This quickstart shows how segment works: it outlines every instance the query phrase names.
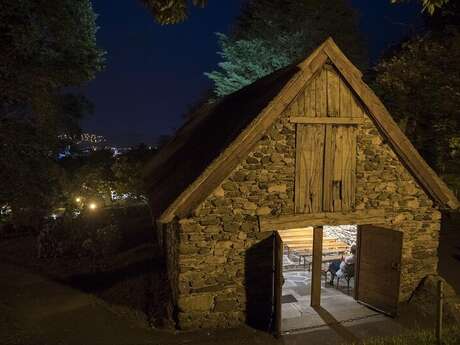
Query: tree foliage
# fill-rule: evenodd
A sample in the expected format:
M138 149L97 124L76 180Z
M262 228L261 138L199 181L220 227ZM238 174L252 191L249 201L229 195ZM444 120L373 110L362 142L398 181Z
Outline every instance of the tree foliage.
M431 166L440 173L447 173L460 167L457 163L459 156L455 148L460 136L460 64L460 34L455 31L440 36L433 33L428 33L423 36L414 38L403 45L395 55L387 58L380 62L376 69L377 74L375 88L405 132Z
M223 61L217 65L220 69L206 74L214 83L214 91L219 96L223 96L233 92L274 71L304 57L330 36L343 48L348 56L357 64L362 67L366 65L366 55L362 39L357 31L357 17L355 13L345 0L322 1L318 0L299 1L293 0L255 0L249 1L238 19L234 30L230 37L223 34L217 34L221 50L218 54L222 57Z
M81 85L94 78L96 73L103 67L103 52L97 47L95 34L97 29L90 0L64 0L60 1L34 0L5 0L0 2L0 46L2 50L0 57L0 168L1 180L0 205L8 204L17 218L24 213L35 214L35 220L40 218L39 214L45 214L51 206L53 198L57 195L60 184L59 170L54 159L58 146L58 134L68 131L78 131L78 120L92 108L84 97L66 92L69 87Z

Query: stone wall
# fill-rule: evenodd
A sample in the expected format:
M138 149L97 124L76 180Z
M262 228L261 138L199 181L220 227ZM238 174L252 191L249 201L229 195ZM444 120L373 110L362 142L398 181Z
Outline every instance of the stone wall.
M178 274L178 298L177 302L179 326L184 329L204 327L232 327L244 321L255 327L266 329L271 326L271 297L272 241L271 234L259 232L257 215L294 214L295 128L284 114L260 141L256 148L214 192L199 207L190 218L180 220L177 264ZM404 301L424 276L436 272L438 235L440 215L430 200L400 163L387 144L382 139L370 120L366 119L365 123L358 131L357 182L356 209L385 208L388 226L401 230L404 235L400 298Z

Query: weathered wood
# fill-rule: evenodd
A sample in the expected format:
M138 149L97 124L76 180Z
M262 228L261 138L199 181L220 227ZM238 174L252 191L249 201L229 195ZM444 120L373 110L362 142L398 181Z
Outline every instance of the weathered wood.
M349 212L335 212L305 213L292 215L276 216L259 216L259 221L260 231L268 231L288 229L324 225L342 225L355 224L359 225L364 224L385 224L384 209L369 209L367 210L360 210Z
M323 235L323 227L315 227L313 234L313 244L312 267L311 290L311 306L320 306L321 302L321 275L322 255L322 251L323 243L322 245Z
M343 146L344 126L332 126L333 134L333 142L334 144L333 157L329 157L333 163L332 181L324 181L325 184L330 182L332 191L332 196L333 212L342 211L342 200L343 170L344 166L343 157L343 152L346 148ZM324 159L329 159L326 155Z
M358 300L375 308L391 315L396 315L399 298L400 270L402 246L402 234L401 232L390 229L367 225L360 227L359 254L359 285L357 295ZM386 273L382 277L382 272Z
M322 207L322 194L323 158L324 136L324 125L297 125L296 153L296 164L295 187L295 213L309 212L308 213L321 211Z
M357 97L352 94L351 97L351 116L354 118L363 118L364 116L364 111Z
M315 80L315 103L316 117L327 117L327 71L324 69L320 71L318 76Z
M338 117L306 117L309 116L306 112L305 116L294 116L289 118L291 123L310 124L335 124L354 125L358 125L364 123L364 118Z
M389 141L391 146L395 152L408 168L421 185L441 206L456 209L460 207L460 203L452 192L447 186L426 163L395 122L386 108L375 94L361 79L355 72L355 68L338 48L332 40L329 44L324 46L324 51L333 62L341 74L366 106L369 115L380 130Z
M328 69L327 72L327 115L331 117L338 117L340 114L340 82L339 77L334 69Z
M340 84L339 88L340 94L340 117L344 118L348 118L352 117L351 107L352 99L351 91L345 81L341 78L340 79Z
M334 164L333 160L334 156L335 140L334 133L332 125L326 125L325 132L324 160L324 164L323 185L323 198L322 211L328 212L333 210L332 186L333 170Z
M354 192L356 175L355 174L355 169L353 168L356 164L356 149L354 137L356 136L355 129L351 126L344 126L343 129L343 138L342 143L343 147L342 154L342 171L341 182L342 180L341 188L342 210L350 210L354 204Z
M304 91L305 95L305 103L304 114L300 114L300 116L312 117L316 116L315 99L315 89L314 85L315 85L314 81L311 81L306 87Z

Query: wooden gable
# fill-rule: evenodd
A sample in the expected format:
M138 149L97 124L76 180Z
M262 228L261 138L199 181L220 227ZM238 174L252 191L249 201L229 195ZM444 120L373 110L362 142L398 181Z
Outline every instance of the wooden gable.
M296 169L295 192L295 213L307 213L345 211L353 209L355 204L356 168L356 126L363 122L364 110L345 81L332 65L325 64L312 80L300 92L289 106L288 111L291 121L296 123Z
M295 185L305 189L296 192L296 211L301 213L319 210L336 211L353 209L355 177L353 173L356 143L354 126L361 124L365 112L402 162L425 191L443 208L459 209L459 202L455 196L423 159L394 121L385 107L374 93L361 79L362 74L345 56L330 37L305 60L274 73L225 98L215 107L200 118L200 123L221 123L222 113L247 114L243 124L233 119L225 126L218 127L227 131L217 135L224 138L219 145L213 145L212 155L206 155L206 163L197 157L198 164L193 160L183 158L191 156L195 149L194 144L201 143L203 138L216 137L216 129L212 126L193 126L193 121L182 129L177 137L160 152L150 165L146 177L147 183L151 185L150 193L155 217L165 223L176 217L182 218L188 216L236 167L252 150L266 131L288 106L291 113L291 122L298 123L297 141L300 152L296 164L305 166L297 168L307 170L307 175L297 174ZM173 172L181 171L184 175L190 171L190 163L198 166L186 181ZM165 196L157 198L158 190L164 190ZM305 164L314 159L318 164ZM316 195L311 197L313 187ZM158 199L166 201L156 204Z

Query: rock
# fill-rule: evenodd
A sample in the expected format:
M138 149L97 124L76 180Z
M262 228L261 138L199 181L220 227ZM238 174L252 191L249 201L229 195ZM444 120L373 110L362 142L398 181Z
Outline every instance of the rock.
M178 306L181 311L210 311L213 306L214 299L213 295L209 294L193 294L195 295L183 296L179 296L178 302Z
M215 248L218 249L228 249L232 248L233 244L233 242L231 241L219 241L215 244Z
M222 186L219 186L214 190L213 195L217 197L224 197L225 193L224 188L223 190Z
M256 213L258 215L267 215L271 214L271 208L270 208L266 206L262 207L257 208Z
M238 309L238 307L239 303L237 301L233 300L218 300L215 305L214 310L216 312L228 312L233 311Z
M239 232L238 237L238 239L243 240L245 240L247 238L247 234L244 232Z
M443 293L445 298L444 307L444 318L446 322L460 324L460 301L455 298L456 294L454 289L445 280L445 279L438 275L428 275L424 277L419 285L413 293L409 300L409 304L417 310L421 314L426 317L435 318L436 307L438 298L438 282L443 281Z
M256 210L258 205L253 202L245 202L243 205L243 209L248 210Z
M271 184L269 185L268 186L268 192L271 193L285 193L287 188L286 184Z

